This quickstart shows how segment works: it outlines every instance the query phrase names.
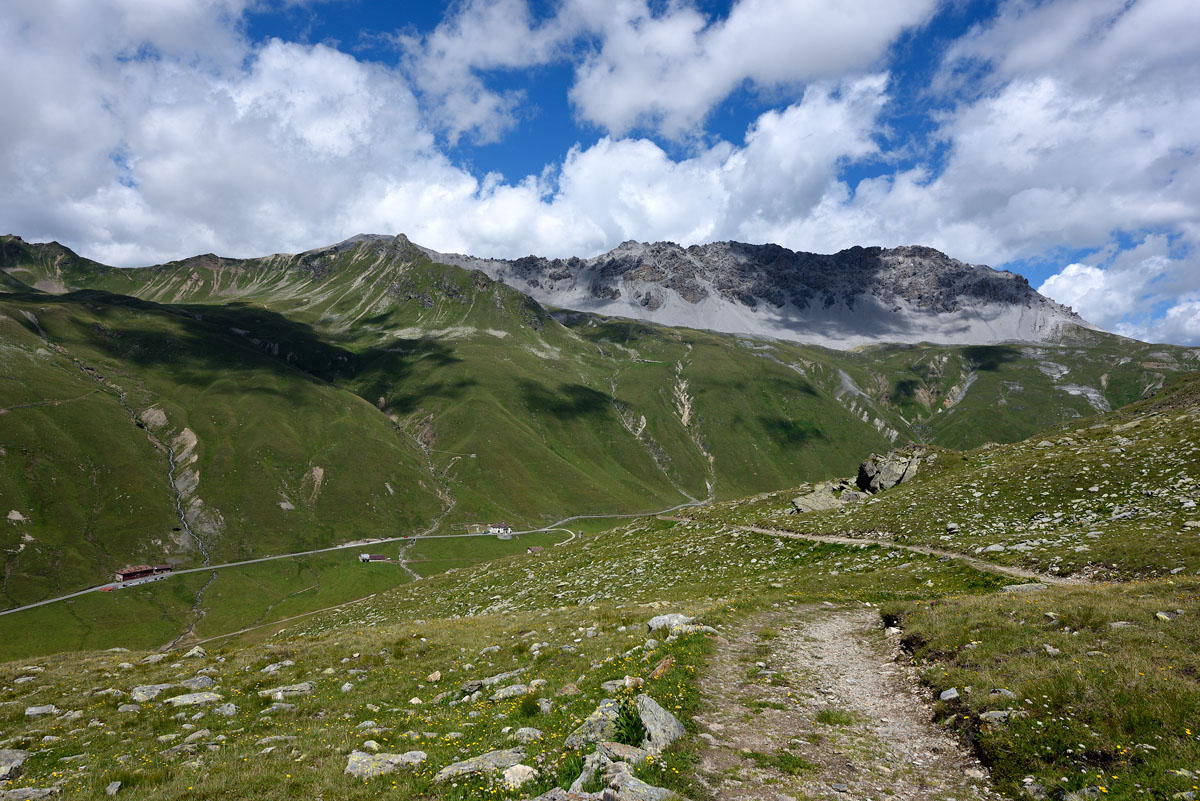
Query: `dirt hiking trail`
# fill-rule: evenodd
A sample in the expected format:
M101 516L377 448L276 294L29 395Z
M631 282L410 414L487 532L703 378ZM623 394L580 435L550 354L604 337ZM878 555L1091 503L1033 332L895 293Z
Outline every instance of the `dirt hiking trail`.
M927 691L920 691L910 667L894 660L899 645L884 635L878 614L871 608L808 606L756 615L728 634L711 657L700 684L706 704L697 718L703 741L698 777L716 801L781 801L810 799L871 800L999 799L990 788L985 769L950 734L934 725Z

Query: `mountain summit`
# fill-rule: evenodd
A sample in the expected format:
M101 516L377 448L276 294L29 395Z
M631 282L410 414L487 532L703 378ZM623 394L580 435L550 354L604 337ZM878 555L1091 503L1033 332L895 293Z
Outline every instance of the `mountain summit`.
M981 345L1012 341L1058 342L1077 327L1094 328L1070 309L1037 293L1021 275L959 261L929 247L854 247L829 255L792 251L781 246L723 242L685 247L669 242L645 243L627 241L605 254L591 258L550 259L533 256L513 260L487 259L424 249L432 260L482 271L550 306L634 318L670 325L772 337L844 349L879 342Z

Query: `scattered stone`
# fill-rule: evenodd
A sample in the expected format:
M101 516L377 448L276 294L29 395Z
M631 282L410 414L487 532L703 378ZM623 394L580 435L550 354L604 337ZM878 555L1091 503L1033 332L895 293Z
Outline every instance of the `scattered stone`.
M211 703L223 700L222 696L214 692L206 691L207 692L192 693L174 697L166 700L162 703L175 707L188 706Z
M50 715L57 715L62 711L52 704L26 707L24 716L32 718L40 717Z
M1049 644L1043 644L1043 649L1047 655L1052 657L1057 656L1061 654L1061 650Z
M425 678L428 683L436 683L440 681L442 677L441 671L434 671Z
M555 693L556 697L565 697L577 695L581 692L576 683L567 683Z
M495 701L499 701L527 694L529 688L524 684L516 684L504 688L494 693L490 696L490 700Z
M669 655L660 660L649 674L649 679L654 680L659 679L664 675L674 666L675 662L674 657Z
M996 724L1005 723L1010 716L1010 712L1002 710L992 710L984 713L980 715L980 719L988 723Z
M1048 585L1037 582L1033 583L1006 585L1001 588L1001 592L1012 593L1017 593L1037 591L1048 589Z
M152 664L163 661L166 657L166 654L158 653L148 655L139 661L143 664Z
M199 675L180 683L182 687L198 691L214 686L216 682L209 676L204 675Z
M59 794L59 788L55 787L48 788L20 788L4 790L0 790L0 801L39 801L42 799L51 798Z
M952 701L957 699L960 697L957 688L952 687L939 694L939 699L943 701Z
M294 666L294 661L289 659L267 665L266 667L262 668L260 672L263 673L273 674L278 672L285 667Z
M694 618L682 614L674 613L652 617L648 622L648 629L652 632L662 630L670 630L677 626L684 625L692 622Z
M290 697L310 694L314 691L314 687L311 682L301 682L301 683L277 687L258 691L259 697L270 697L277 700L281 700L286 697Z
M651 755L648 751L637 747L609 741L603 741L597 744L596 752L613 762L624 762L636 766L647 760Z
M544 735L542 731L531 727L522 727L515 732L514 737L517 741L523 744L527 744L542 739Z
M213 711L214 713L225 717L234 717L237 713L238 709L237 706L228 702L217 707Z
M580 748L586 744L602 741L610 741L614 739L616 732L615 723L619 715L619 707L616 701L612 699L604 699L597 707L565 740L564 747L571 749Z
M115 796L120 790L122 785L122 781L113 781L106 786L105 793L108 796Z
M7 749L0 749L0 781L10 781L16 779L21 773L25 762L31 754L25 750Z
M205 739L211 735L211 730L204 728L196 731L188 735L184 740L185 743L193 743Z
M119 705L118 710L119 713L134 713L140 711L141 707L139 704L128 703Z
M415 750L401 754L391 753L381 753L371 754L356 750L351 752L344 773L354 776L364 778L392 773L402 767L413 767L423 764L427 758L427 753Z
M459 776L487 772L502 771L521 762L525 755L524 749L519 747L509 749L492 751L482 755L446 766L434 776L434 782L442 782Z
M206 656L206 650L199 646L195 646L184 654L183 653L183 658L201 658Z
M635 703L641 720L646 730L646 738L642 744L642 748L654 754L659 753L671 744L684 736L685 730L680 721L648 695L643 694L636 696Z
M164 691L177 686L172 684L155 684L153 685L144 685L133 688L130 694L131 700L137 702L142 702L154 699Z
M518 789L538 777L538 772L535 768L522 764L516 764L503 771L503 782L506 788L513 789Z

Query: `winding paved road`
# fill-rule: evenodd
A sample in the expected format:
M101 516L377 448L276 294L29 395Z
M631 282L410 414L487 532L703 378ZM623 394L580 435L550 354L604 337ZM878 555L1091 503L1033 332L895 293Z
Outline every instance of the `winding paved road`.
M408 540L448 538L465 538L495 536L484 532L473 534L408 535L285 554L261 557L228 563L176 570L166 575L173 576L242 566L265 562L356 548L365 549L370 546ZM703 502L686 502L658 512L579 515L568 517L541 528L513 532L514 536L558 530L568 531L573 537L578 534L562 527L565 523L577 520L615 518L620 519L666 515L684 508L698 506ZM0 616L11 614L71 599L113 586L113 582L104 584L18 607L0 611Z

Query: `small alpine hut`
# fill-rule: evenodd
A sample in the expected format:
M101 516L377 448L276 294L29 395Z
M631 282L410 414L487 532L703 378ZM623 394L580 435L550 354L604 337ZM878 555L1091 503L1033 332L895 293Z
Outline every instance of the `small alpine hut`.
M383 562L388 561L387 556L382 554L374 554L360 553L359 558L359 562Z
M144 578L165 573L169 573L173 571L173 565L157 565L153 566L145 565L131 565L123 568L115 572L115 581L122 582Z
M507 539L511 537L512 533L512 527L504 521L500 523L492 523L488 525L487 533L490 534L495 535L502 539Z

